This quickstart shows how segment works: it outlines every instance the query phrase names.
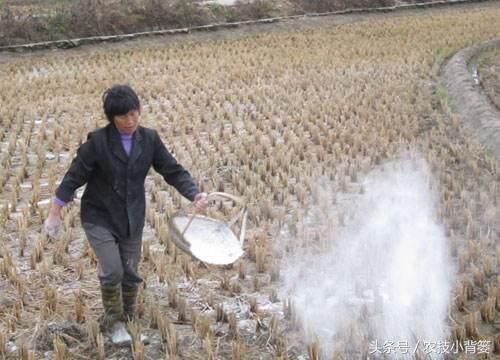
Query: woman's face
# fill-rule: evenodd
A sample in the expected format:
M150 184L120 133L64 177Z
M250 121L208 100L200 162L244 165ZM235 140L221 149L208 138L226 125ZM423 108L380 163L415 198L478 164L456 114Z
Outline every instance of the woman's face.
M114 117L114 123L117 129L122 133L129 134L133 134L137 128L139 124L140 110L131 110L126 114L122 115L118 115Z

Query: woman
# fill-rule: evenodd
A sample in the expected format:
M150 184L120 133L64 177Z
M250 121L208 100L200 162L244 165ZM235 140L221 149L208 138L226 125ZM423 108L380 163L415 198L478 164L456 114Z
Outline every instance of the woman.
M133 318L138 288L142 280L138 273L145 214L145 193L144 184L146 176L151 166L162 175L167 183L173 186L185 197L193 202L196 210L202 212L207 208L207 193L201 193L191 176L175 159L166 148L156 131L139 125L140 111L140 101L135 92L127 85L115 85L103 94L103 108L109 124L89 134L86 142L82 144L57 190L45 224L45 230L49 236L56 236L62 224L61 208L71 201L76 189L87 183L81 202L81 222L87 237L99 261L100 271L99 275L104 313L102 324L106 332L110 333L113 343L130 343L130 336L126 333L124 321Z

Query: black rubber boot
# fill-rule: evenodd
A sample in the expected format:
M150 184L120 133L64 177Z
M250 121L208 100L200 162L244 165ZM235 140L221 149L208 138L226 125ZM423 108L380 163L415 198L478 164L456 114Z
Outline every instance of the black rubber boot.
M114 345L121 346L127 346L131 344L132 340L124 322L124 318L122 296L122 289L121 284L113 285L105 284L101 284L101 291L104 313L100 323L104 333L108 335Z
M115 322L123 320L123 308L121 288L121 284L114 285L106 284L101 284L101 292L103 308L104 312L103 316L101 320L101 324L104 329L109 329Z
M138 285L133 286L122 284L122 293L123 307L124 317L126 321L132 321L135 319L136 303L137 296L138 292Z
M134 321L135 319L136 307L136 303L139 287L138 285L133 285L133 286L122 284L122 294L124 315L125 321ZM150 338L142 333L140 336L142 342L147 346L150 342Z

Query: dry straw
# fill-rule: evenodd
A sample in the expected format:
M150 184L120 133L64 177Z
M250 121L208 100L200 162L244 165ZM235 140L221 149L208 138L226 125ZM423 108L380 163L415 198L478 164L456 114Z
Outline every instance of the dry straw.
M215 308L216 314L216 321L218 322L222 322L227 321L226 313L225 313L223 304L217 304Z
M318 339L316 339L316 340L310 343L307 348L308 350L309 359L312 360L319 360L320 358L320 344Z
M470 339L478 339L479 337L479 333L477 328L476 317L474 313L471 313L465 317L465 322L464 326L465 330L465 336Z
M6 357L7 349L7 341L6 336L4 332L0 330L0 356L4 357L5 355Z
M203 339L203 343L206 353L206 359L209 360L216 360L217 356L216 357L217 351L216 349L215 352L212 345L212 341L209 335L208 334L204 340Z
M177 308L178 314L177 318L179 322L184 322L188 319L187 318L186 299L182 296L178 296L177 299Z
M105 360L106 356L105 352L105 348L104 343L105 345L103 334L99 332L97 335L97 340L96 338L97 346L97 359L100 360Z
M56 335L54 338L53 342L54 352L54 359L57 360L62 360L66 359L67 349L67 347L65 343L61 337Z
M98 343L100 331L99 329L99 325L97 321L93 319L91 319L86 322L88 340L90 344L90 346L94 347L94 348L99 346L99 341Z
M361 192L363 174L395 156L401 148L418 148L435 176L439 217L452 240L451 253L457 259L459 281L453 295L452 316L464 320L453 329L455 338L477 337L494 338L494 323L500 306L496 268L500 252L494 230L500 177L496 163L467 136L455 115L447 107L447 99L440 99L433 84L442 60L455 50L474 42L499 35L500 13L490 6L472 8L466 13L443 10L432 16L387 18L387 22L368 20L336 28L316 27L303 31L268 33L227 41L173 44L149 49L123 49L113 53L97 52L80 56L48 56L18 59L3 64L0 80L2 98L0 139L4 142L0 153L0 231L14 236L1 238L0 276L7 281L6 298L24 298L25 304L13 311L21 321L4 315L5 327L17 338L30 328L35 310L29 298L40 299L44 320L55 321L73 313L75 321L89 324L101 309L66 291L70 281L79 280L83 293L96 295L97 260L80 229L77 203L64 210L64 231L57 240L44 241L39 237L50 199L81 142L93 128L104 125L100 95L105 87L126 77L140 95L144 107L141 119L146 126L155 128L179 162L187 167L205 191L223 190L251 198L246 256L232 269L208 269L181 255L170 240L164 221L187 202L156 173L146 178L147 222L141 271L148 286L148 299L167 297L166 315L187 322L187 301L199 308L200 316L189 315L200 338L194 351L215 357L209 319L204 312L215 309L217 303L266 294L275 303L281 278L278 259L286 253L314 243L319 249L327 245L322 236L306 236L303 225L307 208L322 195L315 188L317 178L325 176L337 192ZM147 311L154 331L162 332L163 343L176 344L183 331L176 335L172 325L162 320L158 303L146 302L141 287L137 310L139 318ZM279 359L287 358L286 340L271 329L278 328L276 318L270 327L274 345L246 344L246 358L270 352ZM243 339L235 340L236 317L230 316L231 335L221 339L224 356L240 357ZM292 322L291 329L301 327L291 301L285 299L285 322ZM90 353L87 347L68 343L68 350L89 357L104 357L104 349ZM287 231L294 240L275 251L275 229ZM233 205L222 203L208 212L209 217L232 216ZM92 349L102 348L101 334L95 329L88 331ZM349 221L338 203L333 203L339 217L333 219L336 229ZM133 356L140 359L143 349L137 343ZM197 295L211 293L209 301L199 301ZM216 308L216 320L229 317ZM171 359L179 352L165 345Z
M78 323L82 323L85 321L86 315L86 308L83 293L80 289L79 291L74 293L75 299L74 307L75 321Z
M56 312L57 310L58 298L57 291L53 286L49 285L45 288L45 303L44 312L45 312L47 316Z
M134 360L145 360L145 346L141 339L141 328L140 324L132 321L127 323L128 330L132 338L132 356Z
M211 335L210 320L208 316L203 314L199 314L197 318L196 325L196 331L200 339L206 339L211 337Z
M231 343L232 353L232 359L235 360L243 360L245 359L246 351L246 347L245 343L240 340L236 340L238 341L234 341Z
M29 351L26 342L23 340L17 344L17 357L18 359L27 360L29 359Z
M169 323L165 318L161 318L159 324L160 331L162 343L164 348L170 359L176 359L178 352L178 342L177 333L173 324Z
M150 322L149 327L152 329L158 329L160 325L160 319L162 318L162 314L160 308L159 302L156 299L150 308Z

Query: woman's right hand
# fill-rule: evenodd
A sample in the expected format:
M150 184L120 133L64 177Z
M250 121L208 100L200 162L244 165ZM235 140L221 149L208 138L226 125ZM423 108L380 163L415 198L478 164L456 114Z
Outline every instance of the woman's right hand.
M60 231L62 227L63 223L60 211L61 207L57 204L53 204L50 210L47 218L44 223L44 229L47 235L52 238L55 238Z
M196 195L194 199L193 204L197 212L201 213L205 212L208 206L208 194L204 192L201 192Z

